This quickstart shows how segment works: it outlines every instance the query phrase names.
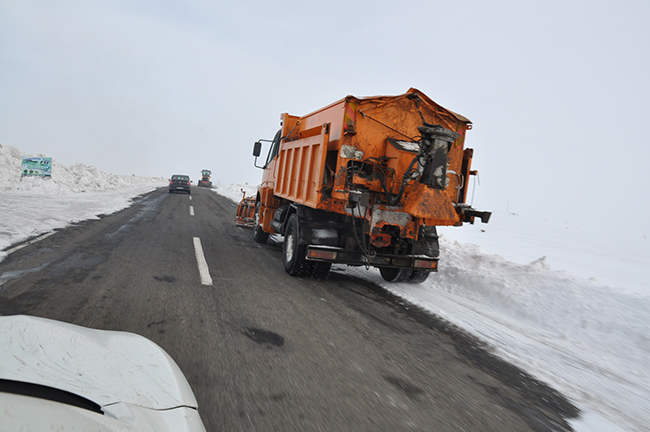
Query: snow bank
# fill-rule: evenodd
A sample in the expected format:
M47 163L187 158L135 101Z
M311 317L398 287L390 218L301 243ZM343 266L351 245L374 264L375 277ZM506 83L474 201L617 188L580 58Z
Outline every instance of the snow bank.
M0 192L40 194L63 194L93 192L101 192L115 190L121 190L135 186L156 184L160 186L165 184L166 180L162 178L139 177L134 175L128 176L111 174L103 172L94 167L78 163L71 166L66 166L53 159L51 178L29 177L21 177L21 164L23 156L45 156L43 155L27 155L16 147L5 145L0 147Z
M212 190L215 192L230 199L236 203L239 203L244 195L242 189L245 191L245 196L248 197L253 196L256 194L258 186L254 186L247 183L242 184L244 185L236 184L230 184L226 186L218 186Z
M488 224L465 225L461 228L447 227L438 230L445 236L463 243L481 244L483 252L502 256L509 260L522 263L532 262L545 256L545 263L555 270L565 270L574 276L590 280L632 294L650 295L650 232L647 224L637 224L635 229L612 230L611 227L595 228L581 225L577 222L561 222L508 213L494 212Z
M21 164L23 156L43 156L41 155L27 155L16 147L4 145L0 147L0 261L7 255L4 250L13 244L21 242L29 238L84 220L97 218L100 214L109 214L120 210L132 204L132 198L167 184L166 179L132 176L123 176L105 173L92 166L77 164L68 167L53 160L52 178L25 177L21 178Z
M650 325L647 317L650 310L650 298L623 293L590 280L577 278L564 271L553 271L544 258L525 264L511 262L498 255L488 255L475 245L458 243L442 236L440 270L422 285L392 284L385 282L377 272L354 269L343 270L369 279L408 301L423 308L473 334L493 347L497 354L559 390L587 410L636 432L650 427L650 375Z

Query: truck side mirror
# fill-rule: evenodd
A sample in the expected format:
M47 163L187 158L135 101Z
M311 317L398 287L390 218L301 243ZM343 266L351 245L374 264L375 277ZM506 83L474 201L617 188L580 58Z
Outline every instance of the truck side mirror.
M253 154L253 156L257 157L260 156L261 152L262 143L259 141L258 141L254 143Z

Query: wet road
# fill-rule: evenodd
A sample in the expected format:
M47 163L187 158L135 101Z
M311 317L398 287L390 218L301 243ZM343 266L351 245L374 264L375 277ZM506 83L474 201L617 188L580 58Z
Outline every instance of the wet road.
M326 281L288 277L282 267L280 246L254 244L251 230L234 226L235 204L209 190L194 188L192 195L170 194L163 188L137 199L134 205L116 214L78 224L10 254L0 265L0 315L31 314L95 328L135 332L154 340L174 358L187 377L198 400L201 417L209 431L536 431L569 430L562 417L575 413L575 409L557 393L489 354L480 343L416 308L399 301L374 284L344 274L335 267ZM199 242L206 265L201 272L195 246Z

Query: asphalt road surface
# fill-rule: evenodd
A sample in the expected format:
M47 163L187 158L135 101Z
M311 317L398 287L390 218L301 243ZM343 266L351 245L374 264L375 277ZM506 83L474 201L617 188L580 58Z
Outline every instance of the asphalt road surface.
M29 314L96 328L134 332L155 341L173 357L187 377L199 403L200 414L208 431L570 431L565 419L576 415L578 410L559 394L490 354L481 343L428 314L397 299L370 282L334 270L326 281L289 277L283 269L281 246L254 244L251 230L234 226L235 204L210 190L194 187L192 195L170 194L163 188L136 199L132 207L97 220L80 223L10 254L0 265L0 315ZM201 258L194 246L201 249L206 266L200 267Z

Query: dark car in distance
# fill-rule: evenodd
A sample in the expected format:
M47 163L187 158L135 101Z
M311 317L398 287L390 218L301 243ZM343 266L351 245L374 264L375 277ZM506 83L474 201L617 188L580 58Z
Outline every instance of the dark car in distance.
M169 193L176 192L186 192L191 195L190 181L190 177L187 175L173 175L170 180L169 187Z

